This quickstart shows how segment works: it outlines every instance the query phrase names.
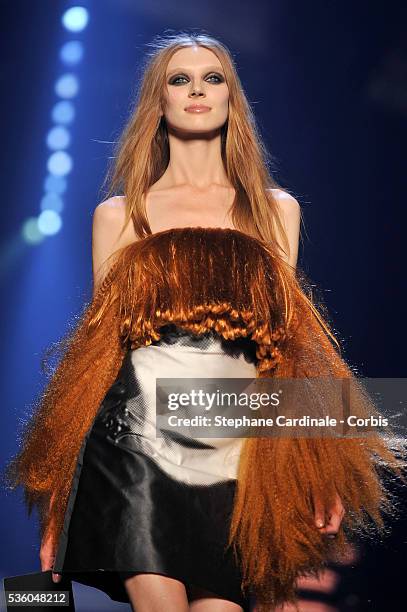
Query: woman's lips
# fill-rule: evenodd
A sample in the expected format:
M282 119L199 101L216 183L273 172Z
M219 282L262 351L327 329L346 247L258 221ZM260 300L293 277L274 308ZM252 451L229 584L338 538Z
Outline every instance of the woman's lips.
M185 111L189 112L198 113L206 112L210 110L211 110L210 107L203 105L193 105L195 106L190 106L185 108Z

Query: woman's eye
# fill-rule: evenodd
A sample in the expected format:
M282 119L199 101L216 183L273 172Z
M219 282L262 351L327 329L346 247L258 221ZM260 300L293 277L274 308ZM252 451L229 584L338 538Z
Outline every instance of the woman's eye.
M213 74L208 76L208 79L216 79L215 83L216 82L223 82L222 76L221 78L220 76L216 74Z
M170 80L170 84L178 84L180 79L184 79L185 81L186 77L180 76L176 76L178 77L175 77Z

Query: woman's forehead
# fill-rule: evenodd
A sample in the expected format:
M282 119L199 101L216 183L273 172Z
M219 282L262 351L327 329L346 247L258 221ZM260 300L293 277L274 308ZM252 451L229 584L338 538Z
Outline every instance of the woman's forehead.
M194 46L177 50L170 59L167 66L167 72L178 69L194 69L202 67L203 68L209 67L216 69L222 68L222 64L214 53L210 50L206 48L198 46Z

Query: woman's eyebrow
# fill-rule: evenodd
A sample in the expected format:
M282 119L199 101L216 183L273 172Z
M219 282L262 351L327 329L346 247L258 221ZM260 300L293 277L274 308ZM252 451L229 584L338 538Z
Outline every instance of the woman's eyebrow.
M183 67L179 67L173 69L167 73L167 77L171 76L171 75L179 72L184 73L188 73L188 69L182 68ZM203 72L207 72L214 71L218 72L223 75L223 73L222 69L216 66L208 66L204 68Z

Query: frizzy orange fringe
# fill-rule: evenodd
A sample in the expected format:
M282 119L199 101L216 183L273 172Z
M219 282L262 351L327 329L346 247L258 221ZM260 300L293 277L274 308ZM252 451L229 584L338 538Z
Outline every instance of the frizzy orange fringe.
M75 466L80 447L104 397L117 375L126 351L148 345L161 338L160 327L170 322L199 335L211 330L226 339L249 338L256 343L257 377L309 378L325 376L354 379L354 374L340 355L340 347L322 312L306 294L306 289L272 247L237 230L199 227L166 230L143 239L117 252L109 273L68 339L65 352L25 431L20 452L6 469L12 487L23 486L29 511L35 506L39 508L41 537L46 532L58 538L61 531ZM380 533L384 527L382 515L395 509L380 470L384 466L390 475L400 475L406 461L394 453L385 439L377 435L361 438L248 438L243 445L229 539L244 572L242 588L256 593L258 610L268 610L281 603L295 600L295 581L301 575L320 570L330 555L344 550L350 536L371 530ZM316 494L328 508L336 492L340 495L346 512L338 538L332 542L321 536L314 524L313 498ZM361 394L358 409L361 414L375 410ZM50 495L54 502L49 510Z

